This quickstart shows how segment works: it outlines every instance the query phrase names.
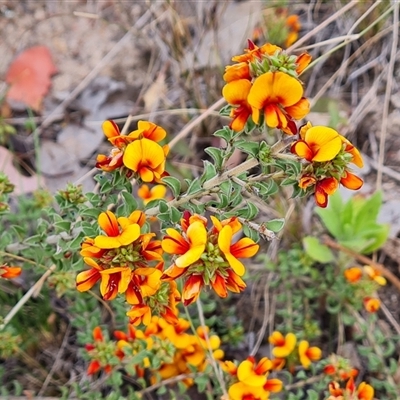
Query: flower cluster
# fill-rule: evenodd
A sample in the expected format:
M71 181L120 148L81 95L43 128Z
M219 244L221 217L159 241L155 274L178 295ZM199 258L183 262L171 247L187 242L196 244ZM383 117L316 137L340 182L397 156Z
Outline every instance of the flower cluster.
M118 330L114 332L115 341L105 339L99 326L93 330L94 343L84 346L91 360L87 372L90 376L102 369L108 374L114 367L124 367L126 371L130 371L140 378L148 377L151 384L161 379L166 379L183 374L190 374L194 369L199 372L204 371L208 363L207 353L210 348L214 359L219 360L223 358L224 353L220 348L221 342L219 336L209 334L209 327L198 327L195 334L188 333L190 322L180 317L176 324L171 324L164 318L153 316L147 327L142 330L137 328L130 324L126 332ZM187 378L183 382L188 386L193 385L193 379ZM141 354L146 354L145 358L137 358ZM204 336L208 335L208 344Z
M379 310L380 306L380 301L377 297L372 297L376 290L381 286L386 285L386 279L373 267L366 265L361 268L357 266L349 268L344 271L344 275L347 281L351 283L356 290L356 297L361 297L365 308L368 312L373 313Z
M85 345L85 349L87 352L91 360L88 367L87 372L88 375L92 375L98 372L102 369L107 373L110 373L113 368L118 364L118 360L115 356L115 347L113 343L105 339L101 328L98 326L93 329L92 333L93 337L93 343L89 343Z
M327 400L374 400L374 391L373 387L365 382L361 382L357 387L354 382L354 379L351 377L347 382L344 387L337 382L331 382L329 385L329 391L330 395Z
M127 217L117 217L110 211L101 213L98 218L98 224L105 233L93 238L85 238L80 253L84 258L85 263L91 268L78 274L76 280L78 290L82 292L89 290L100 280L100 293L105 300L113 300L118 294L125 294L126 300L133 308L128 314L136 324L144 321L149 322L152 314L147 302L151 300L153 307L162 315L166 315L175 320L175 300L179 300L179 294L176 289L176 285L161 281L163 265L161 242L154 239L155 233L141 233L146 219L143 212L136 210Z
M249 48L241 55L231 58L236 64L227 66L224 75L224 79L227 83L223 89L222 95L232 107L230 115L233 119L229 127L236 131L243 130L250 115L254 123L261 125L265 122L268 127L280 129L288 134L297 134L297 128L294 121L304 118L309 112L310 106L308 100L303 97L303 87L298 77L312 59L308 54L304 53L297 57L285 54L280 47L268 43L260 47L249 41Z
M363 183L362 179L352 173L348 168L348 164L352 163L361 168L363 165L363 161L359 151L345 138L333 129L325 126L314 126L309 122L301 128L299 133L300 137L291 147L291 152L303 159L307 165L303 168L299 182L299 187L306 191L310 189L314 191L316 203L321 207L326 207L328 202L328 195L332 195L337 189L340 183L348 189L356 190L360 189Z
M229 374L232 382L228 391L230 400L236 400L255 399L264 400L268 399L271 392L279 392L282 390L283 384L281 380L274 378L269 378L269 374L275 369L276 364L266 357L263 358L257 363L254 357L250 356L238 365L230 361L225 361L221 363L222 369Z
M308 369L313 361L317 361L321 358L322 352L318 347L310 347L309 342L305 340L300 341L297 345L297 337L291 332L284 336L280 331L274 331L269 338L270 344L274 346L272 350L272 355L277 358L274 362L282 366L286 365L289 370L293 371L296 365L301 365L305 368Z
M358 371L350 366L349 361L334 354L329 357L329 363L324 368L324 373L333 378L328 387L330 395L327 400L373 400L374 396L374 388L365 382L361 382L357 388L353 380L358 376Z
M183 305L188 305L197 300L203 286L211 286L220 297L226 297L228 290L237 293L241 292L246 286L241 277L245 272L245 268L239 258L248 258L254 256L260 247L252 239L245 237L232 244L233 236L241 230L242 224L234 217L220 221L211 215L213 226L207 230L207 219L197 214L193 215L186 211L180 225L180 231L170 228L166 230L167 234L162 241L162 247L165 252L175 256L174 262L164 272L162 278L171 281L181 276L185 278L182 295Z
M108 172L118 170L125 169L126 174L144 182L151 183L155 182L160 183L162 177L167 175L165 168L165 163L169 150L167 145L162 146L158 143L166 137L166 131L162 128L153 123L146 121L138 121L138 129L131 132L127 135L122 135L117 125L112 121L108 120L103 123L103 132L113 146L113 148L108 156L102 154L98 155L97 160L96 167Z

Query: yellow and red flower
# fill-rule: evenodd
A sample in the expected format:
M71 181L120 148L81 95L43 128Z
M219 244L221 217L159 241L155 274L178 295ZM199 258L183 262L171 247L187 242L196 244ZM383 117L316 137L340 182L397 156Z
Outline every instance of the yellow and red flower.
M162 247L165 252L176 256L172 264L164 272L162 279L171 281L182 275L186 278L183 289L182 296L184 304L188 305L197 300L203 286L211 286L219 296L226 297L227 291L238 292L244 290L245 284L240 277L244 274L245 268L239 258L248 258L254 256L260 247L252 240L248 238L243 238L232 244L233 234L241 229L241 225L236 217L221 221L212 216L214 226L207 231L206 227L207 221L202 217L186 213L181 221L181 233L174 229L170 228L166 230L167 234L162 241Z
M309 365L310 367L312 361L317 361L321 358L322 354L322 350L317 347L310 347L308 342L305 340L300 341L298 348L300 362L304 368L309 368Z
M350 377L345 386L342 388L339 383L335 381L331 382L328 386L329 392L331 395L327 400L342 400L346 399L363 400L373 400L374 396L374 391L373 387L365 382L361 382L357 388L352 377Z
M112 121L105 121L102 126L105 135L113 146L109 156L101 154L97 157L96 167L108 172L118 169L127 168L135 173L134 177L148 183L157 182L161 182L161 178L167 175L165 168L165 160L169 150L168 145L162 146L157 143L166 137L166 133L164 129L151 122L143 121L138 121L138 129L131 132L127 135L122 135L117 125ZM129 177L132 173L133 172L129 172Z
M286 19L285 24L287 27L289 32L287 37L285 41L285 46L286 48L291 46L298 38L298 33L301 29L301 25L299 21L299 16L294 14L293 15L289 15Z
M259 123L261 113L264 114L266 125L272 128L277 128L282 130L288 134L293 134L297 133L297 129L293 121L303 119L309 112L310 106L308 100L303 97L303 88L300 82L295 78L280 71L274 72L267 72L257 77L254 82L249 92L247 100L252 109L252 118L255 123Z
M169 149L167 145L161 146L157 143L147 138L143 138L134 141L127 146L123 156L123 162L126 167L136 173L136 177L147 183L154 183L152 182L160 183L162 177L166 176L165 166L166 156L168 155Z
M101 328L98 326L93 329L92 333L94 341L93 343L87 344L86 343L85 348L92 360L89 365L87 371L87 375L92 375L96 373L102 369L107 373L111 372L114 364L112 360L115 353L115 349L108 345L103 335Z
M303 173L299 179L299 187L304 190L315 187L314 191L316 203L321 207L326 207L328 202L328 196L333 194L337 189L340 183L348 189L356 190L360 188L363 183L362 179L350 172L347 164L352 163L359 167L363 166L362 158L358 150L345 138L333 129L325 126L313 126L308 123L300 129L300 139L295 142L291 148L291 152L310 163L304 169Z
M264 44L260 47L256 45L250 40L248 40L248 48L244 50L244 54L232 57L232 61L238 62L239 63L244 62L248 62L247 63L262 59L263 55L267 55L271 56L278 51L282 50L280 47L269 43Z
M84 257L85 263L91 268L78 274L76 278L77 291L83 292L91 289L100 280L100 293L105 300L114 300L118 294L124 294L128 303L137 305L142 303L144 299L154 295L160 287L163 267L161 241L153 240L155 233L141 233L141 229L146 220L143 212L136 210L127 217L117 217L110 211L99 214L98 223L105 234L92 238L85 238L80 254Z
M137 192L138 196L138 197L142 199L145 205L151 201L153 200L165 198L165 197L167 190L166 186L161 184L157 185L156 185L150 189L148 185L144 184L139 187L139 188Z
M273 356L280 359L288 357L294 350L296 346L297 341L296 336L292 333L288 333L285 337L280 331L274 331L269 338L269 343L273 345L274 347L272 351Z
M159 315L171 324L178 324L178 316L177 303L181 300L181 296L178 290L175 282L167 282L163 281L160 285L156 292L149 296L143 296L141 303L134 303L131 309L127 312L127 316L130 317L130 322L136 326L142 323L145 325L149 325L153 315L153 313Z
M377 298L373 298L368 296L363 299L363 303L365 308L368 312L373 313L377 312L380 308L381 304L380 300Z
M113 249L128 245L138 239L140 235L140 227L137 223L132 223L129 219L124 217L116 218L115 214L110 211L107 211L100 214L98 218L98 224L106 234L97 236L94 240L94 246L100 249Z
M232 120L229 126L232 129L237 132L243 130L248 119L252 114L252 108L248 101L248 96L250 92L252 84L248 79L237 79L229 82L223 87L222 94L228 103L234 106L231 110L230 116Z
M359 282L362 277L363 273L361 268L357 267L352 267L350 268L349 268L344 271L344 275L347 281L351 283Z
M22 270L20 267L10 266L8 266L4 264L5 265L0 265L0 278L7 279L12 279L17 277L21 274Z
M269 400L269 392L262 387L256 386L248 386L242 382L238 382L230 386L228 390L229 398L231 400Z
M379 285L383 286L386 285L386 280L377 269L373 268L372 266L366 265L363 268L363 270L369 278L370 279L375 282Z
M272 370L272 362L266 357L262 358L257 364L254 357L249 356L247 359L240 363L237 369L237 376L238 380L248 386L254 386L263 387L267 381L268 372Z

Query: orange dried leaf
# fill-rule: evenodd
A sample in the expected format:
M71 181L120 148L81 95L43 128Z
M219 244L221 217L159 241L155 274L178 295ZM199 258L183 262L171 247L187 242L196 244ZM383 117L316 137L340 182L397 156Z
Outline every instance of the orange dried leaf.
M19 101L30 107L36 111L39 111L43 98L47 93L51 84L50 76L58 72L54 64L49 49L44 46L36 46L22 52L11 64L6 75L6 81L10 86L6 98L12 100Z

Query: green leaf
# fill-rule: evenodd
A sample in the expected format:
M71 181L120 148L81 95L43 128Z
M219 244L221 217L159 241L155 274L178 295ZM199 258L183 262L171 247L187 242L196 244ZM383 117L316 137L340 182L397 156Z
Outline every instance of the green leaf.
M356 232L361 231L366 222L372 221L376 222L380 210L382 205L382 192L376 191L370 198L366 200L363 198L353 198L352 200L355 205L355 209L354 228Z
M167 213L169 211L169 207L166 201L162 199L159 203L159 205L158 206L161 213Z
M214 147L207 147L209 148L205 148L204 150L207 154L211 156L214 161L215 166L217 170L221 170L223 161L224 160L225 150L223 149L218 148Z
M179 196L181 192L181 184L180 180L172 176L168 176L163 178L162 177L162 181L171 189L172 193L175 198Z
M236 134L236 132L232 130L227 126L222 127L224 128L218 130L213 134L214 136L222 138L228 143L233 139ZM232 106L228 106L229 108L228 114L226 115L229 115L231 107Z
M132 194L126 191L123 191L120 193L122 198L125 210L126 215L128 215L130 214L137 209L138 205L136 200Z
M243 139L243 140L238 141L235 143L235 147L244 152L255 158L258 156L259 150L259 144L258 142L254 142L248 141Z
M93 218L97 220L97 219L101 212L102 211L96 208L85 208L87 209L82 209L80 212L81 217L88 217Z
M58 221L53 224L57 229L57 231L62 231L69 232L71 227L71 222L67 221Z
M388 224L377 224L377 226L374 230L373 234L371 236L371 233L364 231L364 235L368 238L374 239L373 240L373 242L369 245L362 249L362 253L365 254L369 254L376 250L377 250L383 246L387 239L389 235L390 229L390 225Z
M103 181L100 187L99 193L105 194L111 191L113 188L112 184L107 180L108 181Z
M219 210L220 209L224 209L228 206L229 202L229 200L227 196L223 193L219 192L218 195L220 201L218 205Z
M70 242L69 241L69 246L68 246L70 250L77 250L81 247L81 243L83 239L82 235L79 235L75 238Z
M307 400L318 400L319 398L319 396L317 392L313 390L312 391L311 389L306 391L307 395Z
M255 242L258 242L260 239L260 234L256 230L252 229L247 225L243 225L243 232L245 236L251 239Z
M164 212L166 213L161 213L157 214L157 218L162 221L165 222L166 222L170 223L171 221L171 217L169 212Z
M170 210L170 216L171 222L176 223L178 223L182 217L182 213L176 208L175 207L171 207Z
M249 202L247 202L244 208L237 210L237 215L245 219L250 220L254 219L257 215L259 211L258 209L253 203Z
M276 233L277 232L278 232L283 228L285 223L285 219L281 218L277 219L273 219L265 223L266 228Z
M201 177L201 182L203 183L213 178L218 174L216 169L215 165L210 162L206 160L203 160L204 171Z
M190 184L188 188L186 193L187 195L196 193L200 191L202 189L200 180L197 178L190 183Z
M343 233L342 226L342 219L340 218L342 211L343 204L342 199L338 191L334 195L330 196L328 207L324 208L316 207L315 212L321 219L323 223L328 230L336 239L340 239Z
M307 255L308 255L313 259L321 263L328 263L334 261L334 256L331 250L325 245L321 244L317 238L309 236L303 238L303 243L304 249Z

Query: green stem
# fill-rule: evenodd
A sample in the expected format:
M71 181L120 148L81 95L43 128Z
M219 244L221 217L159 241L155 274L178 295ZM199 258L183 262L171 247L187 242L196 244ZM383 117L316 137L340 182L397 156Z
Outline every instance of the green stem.
M223 398L228 398L228 394L223 377L223 374L221 370L218 366L213 354L209 337L207 331L207 327L205 321L202 305L199 297L196 302L200 321L201 326L202 326L208 350L209 359L213 368L221 389L223 393Z

